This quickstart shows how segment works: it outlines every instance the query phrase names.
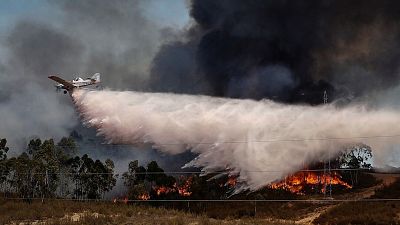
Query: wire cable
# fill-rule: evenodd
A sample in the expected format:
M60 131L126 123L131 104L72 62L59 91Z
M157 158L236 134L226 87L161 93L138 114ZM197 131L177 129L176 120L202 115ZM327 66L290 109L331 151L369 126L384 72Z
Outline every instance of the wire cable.
M146 200L134 199L84 199L62 198L33 198L11 197L0 197L0 199L15 200L40 200L53 201L51 200L58 201L85 201L92 202L90 201L101 202L121 202L125 203L132 202L312 202L310 203L319 202L389 202L400 201L400 198L385 198L363 199L333 199L329 198L313 199L150 199Z
M161 172L137 172L133 174L140 175L165 174L218 174L225 173L227 174L231 171L212 171L208 172L200 171L165 171ZM121 173L107 173L85 172L33 172L31 173L15 173L17 174L42 175L47 174L80 175L104 175L109 174L118 175ZM370 173L374 173L395 174L400 174L400 170L397 172L384 172L376 171L372 169L364 168L339 168L335 169L331 169L331 171L366 171ZM242 171L240 172L253 173L278 173L285 172L287 171L273 170L266 170L262 171ZM325 170L323 169L305 169L303 170L299 170L295 172L322 172ZM0 173L1 174L7 174L5 173Z
M117 147L122 146L134 146L140 144L151 144L159 146L174 145L207 145L230 144L254 143L284 142L291 142L314 141L332 141L339 140L372 139L378 139L395 138L400 137L400 134L393 135L384 135L364 136L342 137L330 137L312 138L296 139L298 138L288 139L280 139L258 140L250 140L228 141L215 141L193 142L171 143L162 143L144 142L136 141L138 142L133 142L129 144L116 144L108 143L98 144L78 145L74 146L66 145L55 145L56 147L73 148L93 147L106 146L113 146ZM13 148L17 146L7 146Z

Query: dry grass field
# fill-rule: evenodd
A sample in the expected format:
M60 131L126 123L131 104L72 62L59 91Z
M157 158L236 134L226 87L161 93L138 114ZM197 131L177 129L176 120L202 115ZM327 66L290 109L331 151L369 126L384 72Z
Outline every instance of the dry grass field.
M400 224L400 203L380 202L358 202L317 205L304 205L304 203L275 203L268 207L266 206L258 208L258 212L256 216L249 214L238 215L230 217L226 211L230 211L233 208L215 204L213 209L217 215L218 211L223 214L218 217L210 217L210 215L200 213L191 213L180 210L169 209L144 205L103 202L48 201L43 203L39 201L35 201L31 203L27 203L19 201L0 200L0 224L14 224L18 225L37 224L47 225L58 224L62 225L73 224L114 224L151 225L155 224L168 225L213 225L222 224L227 225L262 224L280 225L297 224L388 224Z
M347 202L258 202L209 202L191 202L190 205L184 202L170 204L153 203L149 202L128 204L96 201L84 202L61 200L34 201L29 203L18 200L12 200L0 199L0 224L13 224L17 225L34 224L126 224L151 225L155 224L168 225L213 225L222 224L226 225L259 224L285 225L290 224L333 224L337 225L360 224L367 224L382 225L391 224L395 225L400 224L400 201L371 201L371 199L400 199L400 179L385 179L381 183L374 187L364 189L357 192L343 194L342 196L334 196L338 199L358 199L363 201Z
M247 217L237 218L214 219L203 215L193 214L177 210L152 207L143 205L137 205L115 204L107 202L79 202L63 201L39 202L26 203L18 201L10 201L0 200L0 224L16 224L20 225L25 224L59 225L80 224L88 225L95 224L114 224L151 225L155 224L166 225L184 225L188 224L195 225L216 225L220 224L229 225L262 224L281 225L294 224L294 222L281 221L262 218Z

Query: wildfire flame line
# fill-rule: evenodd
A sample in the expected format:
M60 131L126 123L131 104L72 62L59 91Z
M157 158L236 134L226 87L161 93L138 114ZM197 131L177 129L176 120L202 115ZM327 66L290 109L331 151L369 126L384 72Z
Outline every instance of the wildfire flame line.
M150 195L146 192L147 193L143 193L137 196L139 197L136 197L140 200L149 200L150 199Z
M329 184L334 185L338 185L342 186L346 188L351 188L353 187L341 179L341 175L337 172L333 172L330 174L325 174L321 172L307 171L300 171L292 175L288 176L284 179L280 181L267 185L268 188L275 189L281 189L289 191L293 193L303 195L306 187L310 187L315 190L324 194L326 186ZM192 185L193 181L193 176L186 179L181 175L181 182L180 186L177 181L171 187L163 186L153 186L152 188L155 192L157 196L165 195L172 193L177 193L181 196L188 197L192 195L192 191L189 191ZM237 184L237 176L229 176L224 186L235 187ZM142 200L148 200L151 198L149 193L145 192L137 196L137 199ZM124 198L123 203L128 199ZM222 187L223 183L219 186ZM113 200L116 202L116 199Z
M269 187L273 189L284 189L297 194L302 194L302 192L306 186L323 187L319 190L323 193L325 192L325 184L338 185L344 186L346 188L352 188L352 186L343 181L338 173L334 172L331 175L327 174L322 174L314 172L299 172L287 177L282 181L270 184Z
M175 182L172 187L160 186L153 187L153 189L156 193L158 197L159 196L163 194L176 193L176 192L181 196L182 196L186 197L191 196L192 192L190 191L189 190L191 186L193 181L193 177L190 177L184 181L182 185L179 185ZM180 178L183 179L183 177Z

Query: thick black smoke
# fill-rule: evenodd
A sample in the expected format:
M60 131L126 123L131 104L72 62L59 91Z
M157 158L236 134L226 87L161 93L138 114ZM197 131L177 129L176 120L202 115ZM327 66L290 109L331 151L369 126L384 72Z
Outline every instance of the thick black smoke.
M400 54L400 34L398 25L400 21L400 2L385 0L381 1L371 0L291 0L279 1L253 0L249 1L235 0L192 0L191 5L191 15L195 22L186 34L186 39L173 42L163 46L154 60L151 76L151 85L155 90L191 93L203 93L211 95L241 98L268 98L286 102L305 102L313 104L321 103L324 90L328 91L330 100L344 97L349 98L356 97L397 84L399 71L398 63Z

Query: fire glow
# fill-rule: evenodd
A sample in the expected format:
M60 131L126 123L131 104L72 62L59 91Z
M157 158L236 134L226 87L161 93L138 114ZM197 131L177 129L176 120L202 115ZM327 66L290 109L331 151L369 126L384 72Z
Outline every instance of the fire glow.
M179 178L183 181L180 185L176 183L174 183L172 187L160 186L153 187L153 190L156 192L157 196L164 195L172 193L177 193L181 196L186 197L191 196L192 192L190 191L189 190L192 184L193 178L194 177L189 177L186 179L182 176Z
M183 185L177 187L179 195L182 196L191 196L192 192L189 191L190 188L192 184L193 178L194 177L189 177L183 184ZM176 183L175 184L176 186Z
M143 193L137 196L139 197L136 197L140 200L149 200L150 199L150 195L147 193Z
M300 194L304 194L304 190L307 186L318 190L318 187L321 193L325 193L325 189L327 185L338 185L342 186L346 188L352 188L352 186L341 180L341 176L336 172L332 172L331 175L318 172L320 173L310 171L305 172L301 171L287 177L284 180L270 184L268 187L274 189L282 189L287 190L293 193Z
M229 176L227 182L224 184L230 187L232 187L236 186L237 182L237 176Z

